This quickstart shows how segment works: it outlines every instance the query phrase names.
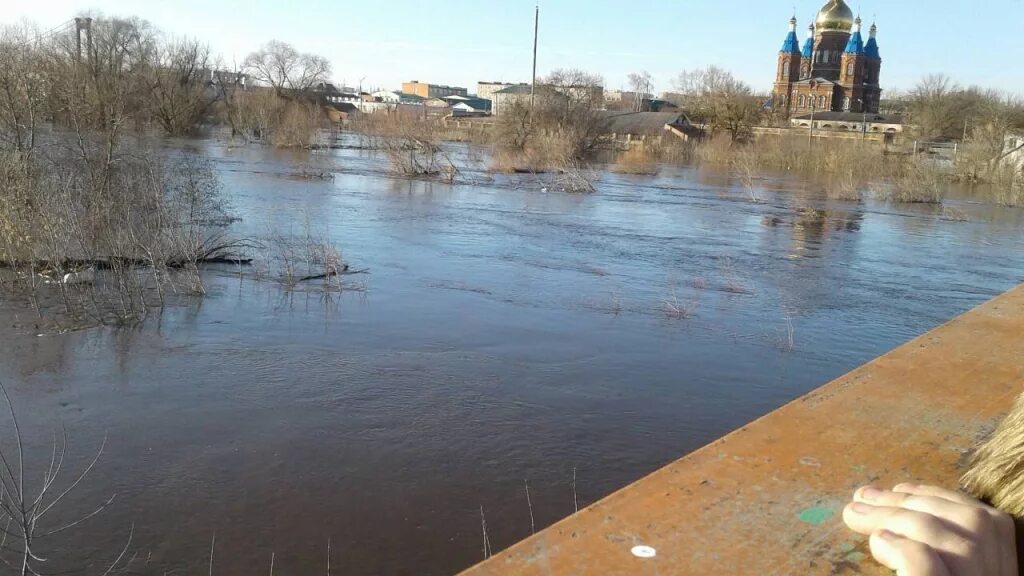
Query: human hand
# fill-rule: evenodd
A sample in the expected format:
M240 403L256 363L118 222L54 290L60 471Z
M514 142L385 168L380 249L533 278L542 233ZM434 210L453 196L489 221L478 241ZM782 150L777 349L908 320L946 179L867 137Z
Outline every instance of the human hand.
M844 522L854 531L869 536L870 550L875 559L901 576L1014 576L1018 575L1015 526L1011 516L960 493L942 488L901 483L889 491L865 485L856 491L852 501L843 511Z

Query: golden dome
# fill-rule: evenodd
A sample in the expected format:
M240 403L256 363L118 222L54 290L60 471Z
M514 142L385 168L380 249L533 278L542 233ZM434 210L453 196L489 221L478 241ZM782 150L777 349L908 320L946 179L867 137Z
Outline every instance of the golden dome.
M852 11L843 0L829 0L821 9L817 15L816 24L817 31L833 31L850 32L853 25L854 16Z

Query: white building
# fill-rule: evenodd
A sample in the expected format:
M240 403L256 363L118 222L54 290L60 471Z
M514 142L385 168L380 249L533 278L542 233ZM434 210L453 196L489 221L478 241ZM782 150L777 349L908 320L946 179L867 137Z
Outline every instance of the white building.
M495 92L517 85L524 86L528 85L524 83L518 84L495 81L479 81L477 84L477 97L479 98L493 101Z
M420 105L424 103L425 99L419 96L398 91L391 91L383 90L374 92L370 95L374 101L392 104L403 104Z

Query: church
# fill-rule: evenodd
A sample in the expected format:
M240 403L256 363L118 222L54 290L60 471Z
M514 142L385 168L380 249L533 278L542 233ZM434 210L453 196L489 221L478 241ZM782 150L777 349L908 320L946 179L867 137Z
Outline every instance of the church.
M828 111L837 112L878 113L881 93L879 82L881 59L876 39L877 29L875 23L871 25L867 42L862 37L860 16L855 17L844 0L828 0L809 27L807 39L801 49L797 36L797 21L795 15L790 21L790 29L778 56L778 65L772 100L774 106L789 115Z

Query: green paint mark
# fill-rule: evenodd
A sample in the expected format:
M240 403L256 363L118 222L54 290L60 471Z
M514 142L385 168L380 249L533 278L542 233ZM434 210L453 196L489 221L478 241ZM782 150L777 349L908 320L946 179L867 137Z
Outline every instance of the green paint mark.
M844 559L849 562L856 563L860 563L867 556L863 553L858 551L859 552L852 552L846 555Z
M845 542L840 545L840 550L843 552L851 552L854 550L855 546L853 543Z
M819 525L823 523L834 515L834 510L827 506L816 506L805 509L799 513L799 519L804 522L814 525Z

